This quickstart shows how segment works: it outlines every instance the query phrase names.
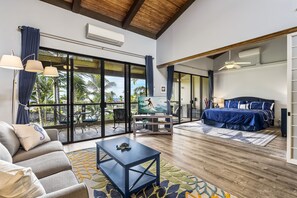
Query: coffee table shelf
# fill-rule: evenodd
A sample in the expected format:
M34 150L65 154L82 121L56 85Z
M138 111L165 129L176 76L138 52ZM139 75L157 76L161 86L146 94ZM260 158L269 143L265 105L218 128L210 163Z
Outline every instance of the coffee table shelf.
M117 187L121 192L123 195L125 192L125 180L122 178L125 178L125 168L123 167L114 160L110 160L100 164L98 168L102 171L104 175L108 177L113 185L117 186ZM136 192L146 186L151 184L155 182L156 178L149 170L145 173L153 175L151 176L147 175L143 175L141 178L131 190L130 188L130 192ZM129 172L129 186L131 186L141 175L141 173L145 171L145 168L140 165L138 165L131 168L134 170L140 171L138 172L132 171L130 168Z
M107 140L103 140L96 143L97 152L96 153L97 168L101 170L102 172L118 190L123 196L125 198L129 198L133 192L137 192L145 187L153 184L160 185L160 152L148 147L128 138L123 137ZM126 143L130 145L131 149L125 151L117 150L116 147L122 143ZM152 166L155 166L156 173L154 174L149 171ZM141 165L146 162L150 163L146 169Z

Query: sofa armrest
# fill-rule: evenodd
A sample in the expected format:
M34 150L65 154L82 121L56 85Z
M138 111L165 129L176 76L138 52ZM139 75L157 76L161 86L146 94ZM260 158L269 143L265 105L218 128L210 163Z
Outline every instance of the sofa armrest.
M49 136L52 142L53 141L59 140L59 134L58 136L59 133L57 129L46 129L46 131Z
M54 192L49 193L43 196L40 197L45 198L87 198L89 197L87 187L82 183L76 185L68 187L64 189L59 190Z

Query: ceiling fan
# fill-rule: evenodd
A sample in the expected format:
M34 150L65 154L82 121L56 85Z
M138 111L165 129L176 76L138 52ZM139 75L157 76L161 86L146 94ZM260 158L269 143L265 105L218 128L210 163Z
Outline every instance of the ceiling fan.
M217 71L220 71L224 69L238 69L242 67L239 65L249 65L252 63L250 62L243 62L231 61L231 51L229 51L229 60L225 62L224 66L223 66Z

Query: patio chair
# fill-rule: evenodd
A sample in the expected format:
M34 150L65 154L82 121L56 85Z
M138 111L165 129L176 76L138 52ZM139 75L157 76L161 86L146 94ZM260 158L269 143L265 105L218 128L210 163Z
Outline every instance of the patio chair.
M114 126L114 128L113 126L114 130L114 131L118 128L120 123L125 123L126 121L126 110L124 109L113 109ZM117 123L117 127L116 125Z
M87 115L86 117L86 118L82 120L83 125L82 129L85 130L86 130L85 128L87 127L95 129L98 134L99 132L98 130L97 127L94 126L97 121L98 123L99 118L99 114L97 112L94 114L93 115L88 113L88 112L81 112L81 115ZM90 114L88 115L86 114Z

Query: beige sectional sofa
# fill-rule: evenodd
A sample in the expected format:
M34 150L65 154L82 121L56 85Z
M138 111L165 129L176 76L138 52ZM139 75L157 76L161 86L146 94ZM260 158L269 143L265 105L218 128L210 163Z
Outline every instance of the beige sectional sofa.
M23 150L20 146L20 144L11 126L3 122L0 122L0 142L9 152L11 156L13 163L19 166L26 167L31 167L33 171L41 183L45 190L47 194L42 197L51 198L58 197L62 198L66 197L77 198L88 198L88 192L86 187L84 183L79 184L74 174L70 163L63 149L62 143L58 141L58 131L54 129L47 130L47 132L51 140L51 141L38 146L28 151ZM0 146L0 160L11 161L10 156L3 156L4 151L3 153Z

